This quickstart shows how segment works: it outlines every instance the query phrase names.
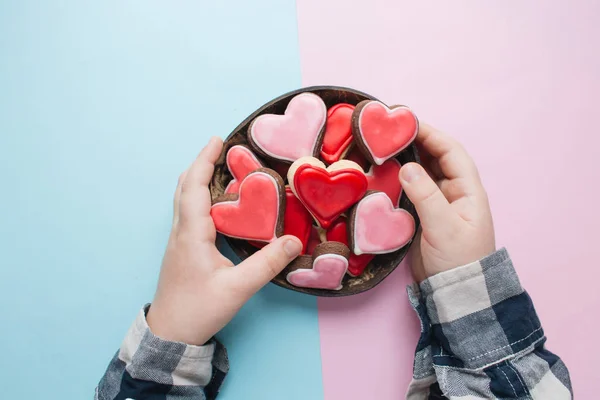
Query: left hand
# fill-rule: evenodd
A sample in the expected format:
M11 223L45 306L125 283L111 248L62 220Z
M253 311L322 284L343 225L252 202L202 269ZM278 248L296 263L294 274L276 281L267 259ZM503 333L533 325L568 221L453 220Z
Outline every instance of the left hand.
M285 236L277 239L235 267L215 247L216 231L210 214L211 197L208 185L213 175L214 165L222 150L223 144L221 139L213 137L186 172L180 176L174 199L174 214L172 230L164 257L157 291L147 316L147 321L152 332L163 339L201 346L226 325L249 298L272 279L301 252L302 243L293 236Z

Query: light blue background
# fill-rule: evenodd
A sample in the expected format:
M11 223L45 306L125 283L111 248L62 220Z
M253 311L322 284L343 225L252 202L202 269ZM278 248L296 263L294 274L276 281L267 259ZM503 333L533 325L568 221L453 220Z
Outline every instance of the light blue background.
M0 304L1 320L0 397L8 399L91 399L95 386L140 307L152 297L170 223L172 195L179 173L189 164L210 135L226 136L243 118L272 97L300 86L295 7L293 0L213 1L46 1L0 0ZM221 335L229 351L232 369L221 394L222 399L315 399L323 398L315 299L289 292L271 285L258 294Z

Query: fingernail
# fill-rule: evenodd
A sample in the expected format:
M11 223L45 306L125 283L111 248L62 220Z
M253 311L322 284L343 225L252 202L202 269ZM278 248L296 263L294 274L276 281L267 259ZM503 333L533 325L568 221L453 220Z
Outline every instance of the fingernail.
M284 250L288 257L293 258L299 255L302 249L302 245L299 241L298 239L287 239L283 246Z
M401 173L402 179L409 183L413 182L420 178L420 177L422 173L422 168L416 164L412 163L411 163L404 165L401 170Z

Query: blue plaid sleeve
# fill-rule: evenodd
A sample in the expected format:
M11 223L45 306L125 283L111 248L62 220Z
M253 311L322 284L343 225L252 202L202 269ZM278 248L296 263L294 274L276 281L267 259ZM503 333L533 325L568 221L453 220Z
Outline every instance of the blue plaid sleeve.
M544 346L546 338L530 297L522 288L507 251L503 249L479 261L431 277L417 286L408 287L409 300L421 320L421 336L416 349L413 377L406 398L410 400L441 399L524 399L563 400L572 399L572 390L568 371L564 363Z
M147 305L140 313L130 328L120 348L110 363L96 390L95 400L142 400L193 400L203 399L210 400L215 398L229 368L226 349L215 339L203 346L187 345L183 343L166 341L154 335L150 330L146 321Z

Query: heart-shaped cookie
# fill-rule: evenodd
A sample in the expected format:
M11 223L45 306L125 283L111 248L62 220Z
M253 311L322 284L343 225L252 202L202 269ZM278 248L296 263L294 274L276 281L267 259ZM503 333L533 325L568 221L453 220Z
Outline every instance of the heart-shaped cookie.
M327 121L321 151L321 157L326 163L331 164L341 159L349 149L353 139L351 119L355 106L345 103L340 103L330 108L327 113Z
M300 256L293 261L288 268L291 270L286 277L287 281L293 285L299 287L319 289L338 290L342 288L342 281L348 267L348 258L350 251L344 244L335 242L320 243L316 248L312 256Z
M282 178L273 170L262 168L248 174L241 182L238 194L225 194L214 201L210 213L217 231L227 236L240 239L268 242L272 241L283 234L283 216L285 212L285 190Z
M393 158L386 161L381 165L372 165L368 172L365 174L368 182L368 190L382 191L388 195L392 201L393 205L396 207L398 206L402 190L401 183L399 177L399 173L401 166L400 162L397 159Z
M302 242L303 246L301 254L307 254L308 245L311 234L312 224L313 219L311 215L299 200L293 193L290 187L286 185L285 192L286 203L284 217L284 226L283 235L292 235L297 237ZM264 247L267 243L250 241L249 243L258 248Z
M415 232L415 220L408 211L394 207L389 197L384 192L370 192L354 206L349 217L350 242L353 253L358 255L365 254L383 254L395 251L403 247L411 241Z
M251 146L266 157L291 163L303 156L317 156L320 150L327 114L326 106L320 97L310 92L306 92L293 97L286 109L284 115L266 114L261 115L252 122L249 128L248 139Z
M326 241L335 242L339 242L349 246L347 220L345 217L341 216L328 228L325 234ZM371 254L365 254L357 255L351 252L348 262L349 263L347 273L351 276L359 276L375 256Z
M289 186L286 189L286 207L284 215L284 235L288 234L293 235L300 239L303 244L303 250L301 254L305 254L307 250L307 247L311 232L312 224L313 219L311 215L299 200L294 194Z
M387 160L395 156L412 143L418 132L418 121L415 115L407 106L394 106L390 108L378 101L364 100L357 105L352 116L353 134L356 142L370 162L381 165Z
M326 229L335 219L359 200L365 193L367 189L367 180L361 167L355 163L347 160L339 161L326 168L322 162L312 157L303 157L292 164L288 173L288 181L295 194L313 216L319 225Z
M263 165L257 158L251 150L242 145L234 145L228 151L226 157L226 164L233 178L226 187L225 193L238 193L240 182L250 173L258 169L263 167Z
M348 160L356 163L360 166L365 170L369 169L370 165L371 165L362 152L358 146L354 146L347 154L344 158Z
M316 248L321 242L321 240L319 232L319 228L313 225L311 228L309 239L307 246L306 255L310 255L314 254L314 251Z

